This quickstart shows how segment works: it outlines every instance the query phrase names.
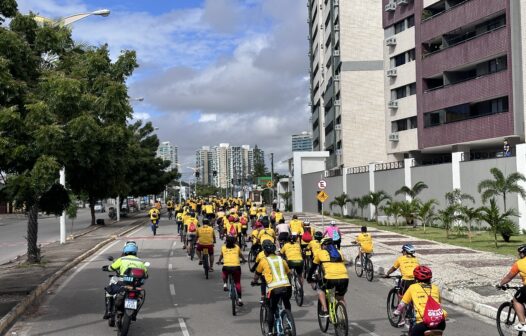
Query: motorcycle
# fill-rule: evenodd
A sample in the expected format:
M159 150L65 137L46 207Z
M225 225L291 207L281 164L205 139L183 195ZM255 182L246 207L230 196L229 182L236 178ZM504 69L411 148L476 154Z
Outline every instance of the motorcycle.
M148 274L142 269L138 268L132 268L127 270L125 274L121 277L117 270L114 275L109 275L110 279L109 286L105 288L105 300L107 311L109 312L108 325L113 328L117 324L117 336L127 336L131 322L136 320L136 317L146 298L146 292L142 287ZM109 271L108 266L103 266L103 271ZM146 261L145 266L149 267L150 263ZM113 261L113 257L109 257L108 260Z

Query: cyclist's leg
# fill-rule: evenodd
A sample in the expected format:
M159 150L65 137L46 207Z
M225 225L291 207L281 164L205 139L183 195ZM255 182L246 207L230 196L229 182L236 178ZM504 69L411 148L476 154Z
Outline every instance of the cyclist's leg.
M339 280L335 280L334 284L335 292L335 296L337 300L343 302L345 305L345 301L344 297L346 293L348 288L348 284L349 280L347 279L337 279Z
M292 296L292 287L290 286L286 286L288 287L284 287L284 292L282 295L282 299L285 310L286 309L290 311L291 309L291 305L290 300Z
M196 248L195 250L199 261L199 265L203 264L202 263L202 252L203 246L200 244L196 244Z
M209 256L209 271L213 272L214 258L214 245L211 245L206 248L208 248Z
M241 268L239 265L233 272L233 277L237 293L238 293L239 302L241 302L242 293L241 282Z
M525 312L524 303L526 303L526 286L524 286L519 290L517 291L513 299L513 306L517 314L518 319L520 323L524 324L525 322Z
M304 264L303 259L302 261L298 263L295 267L300 284L304 285L303 284L303 278Z
M426 331L430 330L430 328L424 323L422 322L417 324L412 328L411 332L411 336L424 336ZM432 329L435 330L445 330L446 326L446 323L444 319L438 326L437 326Z
M319 281L318 286L318 290L317 288L318 294L318 298L322 306L324 312L327 313L328 313L327 301L325 293L325 289L331 287L326 287L329 285L330 281L331 280L325 280L325 283L323 279Z
M262 301L263 300L265 299L266 291L266 281L264 277L262 275L260 278L260 284L261 282L260 288Z
M223 266L222 270L222 274L221 274L223 282L223 287L226 292L227 290L227 282L229 271L229 267L227 267Z
M278 308L278 304L281 297L280 290L282 288L276 288L271 291L269 299L269 312L267 318L268 330L271 331L274 329L274 315Z

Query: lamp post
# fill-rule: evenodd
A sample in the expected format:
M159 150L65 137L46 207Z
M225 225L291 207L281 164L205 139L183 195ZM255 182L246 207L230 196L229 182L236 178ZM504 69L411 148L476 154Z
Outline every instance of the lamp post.
M203 167L187 167L187 168L192 170L194 172L195 182L195 188L194 190L196 198L197 196L197 176L195 175L197 171L201 169Z

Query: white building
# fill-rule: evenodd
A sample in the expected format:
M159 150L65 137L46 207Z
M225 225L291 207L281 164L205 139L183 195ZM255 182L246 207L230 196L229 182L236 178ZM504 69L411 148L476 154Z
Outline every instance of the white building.
M157 157L159 157L166 161L170 161L170 166L166 167L166 171L177 169L178 159L178 147L174 145L170 145L172 144L168 141L165 141L160 144L157 150Z

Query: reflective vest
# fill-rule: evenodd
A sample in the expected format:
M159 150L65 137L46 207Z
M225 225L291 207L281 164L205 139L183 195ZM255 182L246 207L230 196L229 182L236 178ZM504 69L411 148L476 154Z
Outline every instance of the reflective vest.
M272 273L272 282L267 284L267 288L271 289L282 286L288 285L289 283L288 277L285 271L283 264L283 259L279 256L274 255L266 257L268 263Z

